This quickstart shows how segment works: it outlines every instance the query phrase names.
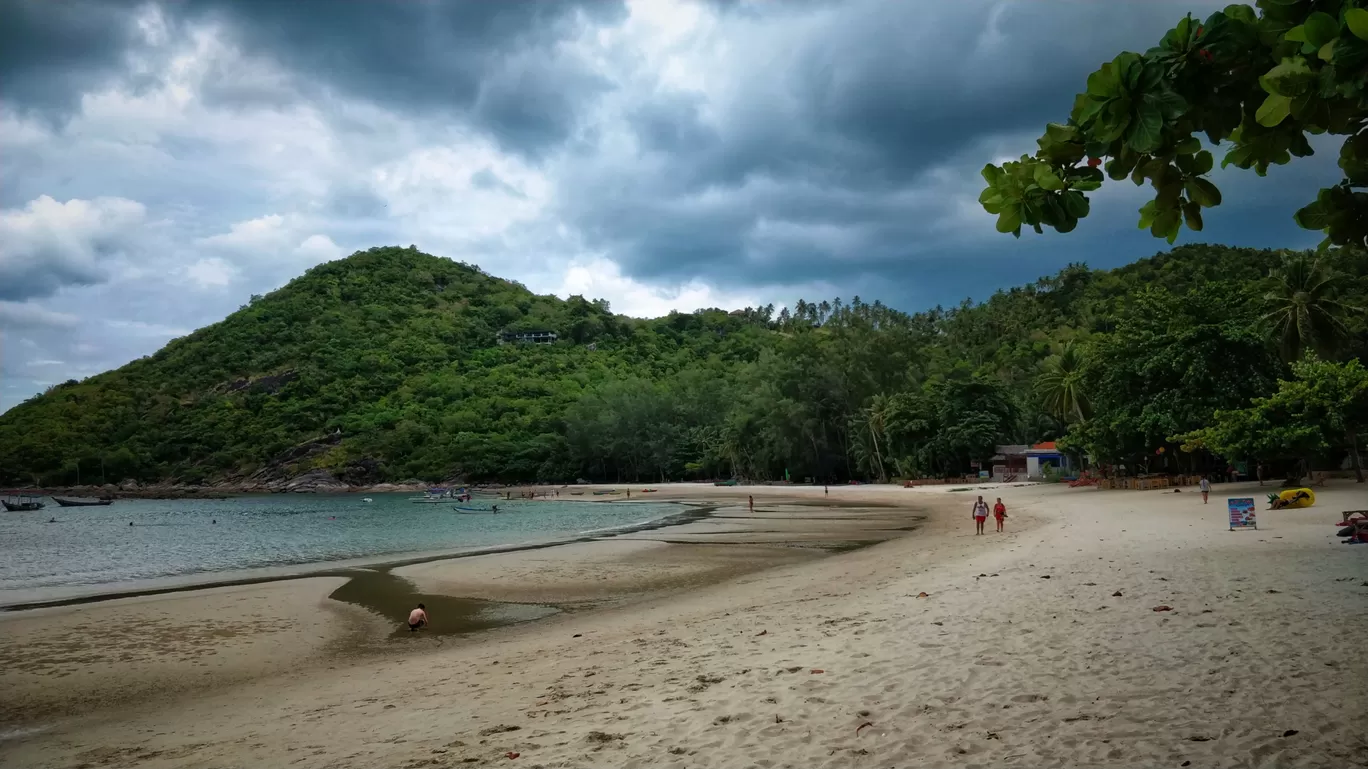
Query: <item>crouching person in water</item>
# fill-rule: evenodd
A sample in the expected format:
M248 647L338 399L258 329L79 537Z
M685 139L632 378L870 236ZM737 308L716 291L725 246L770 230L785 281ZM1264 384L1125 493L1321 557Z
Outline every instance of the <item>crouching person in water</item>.
M411 611L408 620L408 625L411 632L415 632L421 628L429 624L424 603L419 603L416 608Z

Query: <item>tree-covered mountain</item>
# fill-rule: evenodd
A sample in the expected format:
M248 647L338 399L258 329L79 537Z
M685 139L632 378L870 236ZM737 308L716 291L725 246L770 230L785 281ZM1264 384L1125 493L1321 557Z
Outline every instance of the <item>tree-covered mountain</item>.
M644 321L613 315L605 302L540 296L467 265L402 248L377 248L320 266L214 324L112 372L61 384L0 415L0 481L56 485L98 478L189 482L241 482L264 470L288 475L324 469L353 484L416 478L522 481L677 479L709 477L863 479L956 473L991 455L996 443L1024 443L1063 437L1101 460L1139 462L1180 434L1203 428L1216 410L1245 407L1253 397L1270 395L1288 371L1278 286L1290 260L1310 260L1334 285L1320 290L1340 325L1314 348L1345 358L1362 355L1368 335L1360 308L1368 291L1368 259L1358 252L1324 256L1197 245L1183 247L1107 272L1074 265L1035 284L1000 292L985 302L910 315L856 298L729 312L708 309ZM512 334L554 331L554 344L519 343Z

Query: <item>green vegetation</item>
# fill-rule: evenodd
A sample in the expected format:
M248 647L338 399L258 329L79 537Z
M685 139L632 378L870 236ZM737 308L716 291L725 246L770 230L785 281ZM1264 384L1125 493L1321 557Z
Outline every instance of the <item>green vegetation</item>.
M1325 362L1313 357L1293 364L1293 379L1279 382L1276 392L1267 397L1254 399L1251 407L1217 412L1211 426L1182 436L1189 448L1209 448L1231 456L1260 456L1301 462L1299 476L1311 463L1311 459L1336 446L1350 447L1357 479L1363 483L1364 477L1357 436L1368 429L1368 373L1357 359L1342 363Z
M983 169L988 184L979 201L998 218L997 230L1020 235L1022 225L1071 232L1090 210L1086 193L1098 189L1106 178L1152 184L1156 196L1140 210L1140 226L1173 243L1184 224L1196 232L1203 228L1203 209L1221 204L1221 193L1207 177L1216 161L1207 147L1230 143L1221 163L1266 174L1269 166L1314 154L1307 136L1322 134L1345 136L1338 163L1345 177L1294 215L1300 227L1326 232L1324 244L1364 246L1368 237L1368 159L1368 11L1365 0L1257 0L1257 8L1235 3L1199 22L1187 16L1154 47L1143 54L1123 52L1087 78L1085 91L1077 96L1066 124L1049 124L1034 156Z
M474 481L675 480L702 478L865 480L963 473L1001 444L1057 439L1096 461L1136 468L1178 460L1192 467L1212 460L1200 451L1174 458L1179 441L1204 428L1223 429L1225 414L1256 408L1306 377L1302 369L1360 357L1368 343L1363 307L1368 290L1368 256L1354 250L1323 256L1209 246L1186 246L1107 272L1074 265L1035 284L1000 292L985 302L909 315L859 298L736 311L702 310L643 321L613 315L605 302L539 296L476 268L402 248L375 248L317 268L226 318L115 371L59 385L0 416L0 482L53 484L107 478L204 483L326 470L351 483L462 478ZM1337 463L1363 426L1353 398L1317 417L1318 439L1287 450L1210 433L1204 446L1241 455ZM1297 364L1296 377L1284 361L1286 284L1298 263L1313 263L1320 299L1292 298L1336 319L1295 328L1299 347L1320 350L1326 362ZM555 344L497 344L500 331L556 331Z

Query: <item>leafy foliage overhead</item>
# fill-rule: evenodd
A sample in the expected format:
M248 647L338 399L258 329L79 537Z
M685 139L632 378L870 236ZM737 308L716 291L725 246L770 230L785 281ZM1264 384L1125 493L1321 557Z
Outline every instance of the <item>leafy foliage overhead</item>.
M1313 154L1308 136L1328 133L1345 137L1338 160L1345 177L1294 215L1299 226L1326 233L1324 244L1364 246L1368 236L1368 132L1368 11L1361 0L1258 0L1256 7L1235 3L1201 21L1185 17L1154 47L1142 54L1124 52L1089 76L1066 122L1049 124L1035 154L982 171L988 186L979 198L985 209L998 217L997 230L1019 236L1022 226L1069 232L1089 213L1088 192L1098 189L1105 178L1151 184L1156 195L1141 208L1139 226L1173 243L1183 225L1197 232L1203 228L1203 210L1221 204L1221 193L1208 177L1216 161L1207 146L1229 146L1220 162L1265 175L1269 167Z

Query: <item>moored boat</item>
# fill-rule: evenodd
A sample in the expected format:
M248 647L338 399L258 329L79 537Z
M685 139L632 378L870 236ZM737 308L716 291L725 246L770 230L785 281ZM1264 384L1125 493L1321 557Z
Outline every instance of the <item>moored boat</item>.
M106 506L112 504L113 498L84 499L72 498L63 498L54 496L53 498L60 507Z
M29 494L9 493L4 499L0 500L0 505L3 505L4 509L10 512L15 512L36 511L44 508L45 504L39 500L39 497Z

